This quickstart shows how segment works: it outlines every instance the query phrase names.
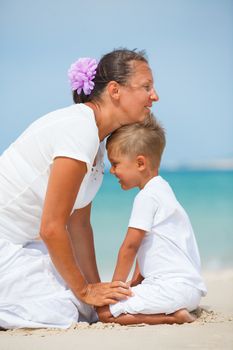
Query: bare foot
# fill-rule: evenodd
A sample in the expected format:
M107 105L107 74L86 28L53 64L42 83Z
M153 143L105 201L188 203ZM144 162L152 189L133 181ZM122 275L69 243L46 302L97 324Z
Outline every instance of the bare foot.
M173 315L175 319L175 323L181 324L186 323L190 323L195 321L196 319L196 317L190 314L187 309L182 309L177 311L173 314Z

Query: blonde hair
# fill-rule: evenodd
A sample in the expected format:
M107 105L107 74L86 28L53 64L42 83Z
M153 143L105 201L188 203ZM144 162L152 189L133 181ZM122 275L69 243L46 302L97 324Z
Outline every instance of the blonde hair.
M109 136L107 140L106 147L109 153L113 152L113 153L117 154L126 155L130 157L141 155L148 157L151 163L151 168L159 167L161 159L162 154L166 143L165 135L165 131L153 115L154 114L150 114L143 123L136 123L128 125L123 126L116 130Z

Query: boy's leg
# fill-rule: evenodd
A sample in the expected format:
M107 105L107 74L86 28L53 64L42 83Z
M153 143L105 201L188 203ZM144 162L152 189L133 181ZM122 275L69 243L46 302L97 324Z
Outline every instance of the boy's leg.
M196 318L189 313L186 309L182 309L177 311L172 314L167 315L165 314L122 314L117 317L113 317L109 309L109 306L97 307L97 311L100 321L106 323L117 323L123 325L139 324L144 323L151 325L162 324L172 324L176 323L178 324L189 323L194 322Z
M145 279L142 283L132 288L134 295L126 300L120 301L113 305L98 308L97 311L100 321L105 322L113 322L125 325L144 323L153 325L160 324L178 324L194 322L195 318L187 310L194 310L200 302L201 292L191 286L181 283L176 283L173 281L156 281L149 279Z

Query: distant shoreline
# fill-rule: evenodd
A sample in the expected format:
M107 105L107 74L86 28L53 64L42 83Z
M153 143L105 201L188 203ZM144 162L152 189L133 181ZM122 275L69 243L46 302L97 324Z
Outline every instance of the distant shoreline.
M187 166L172 167L168 167L164 166L165 167L161 167L160 171L164 173L167 172L175 173L182 172L203 172L203 173L206 172L212 173L217 172L233 173L233 167L231 168L226 169L224 168L215 168L207 167L203 168Z
M180 163L169 163L164 163L162 162L160 170L162 172L233 172L233 160L231 159L229 160L222 160L207 162ZM110 169L110 165L108 161L105 161L106 169Z
M162 163L161 169L173 170L177 170L200 171L210 171L208 170L217 171L233 171L233 158L223 158L221 159L216 159L205 161L195 161L179 163L177 162L165 162L164 166Z

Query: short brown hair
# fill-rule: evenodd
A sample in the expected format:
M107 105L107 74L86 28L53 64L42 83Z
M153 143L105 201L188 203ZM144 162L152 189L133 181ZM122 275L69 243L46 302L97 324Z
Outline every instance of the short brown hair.
M151 164L152 168L159 167L161 159L162 154L166 144L165 133L164 129L152 114L150 114L143 123L136 123L129 125L123 126L116 130L108 137L106 145L108 152L112 152L113 151L120 154L130 156L134 156L143 155L149 157Z

